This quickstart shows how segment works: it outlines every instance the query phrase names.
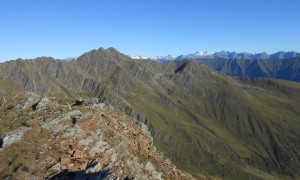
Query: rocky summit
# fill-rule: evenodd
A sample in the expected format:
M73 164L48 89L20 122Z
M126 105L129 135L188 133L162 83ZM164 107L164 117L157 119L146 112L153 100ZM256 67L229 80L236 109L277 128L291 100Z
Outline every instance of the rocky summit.
M9 95L2 97L0 109L1 110L0 125L1 142L0 157L0 178L3 179L181 179L193 179L193 177L175 167L170 160L161 153L156 150L151 136L146 126L134 120L123 113L106 104L98 103L98 98L83 99L79 100L68 98L59 98L42 96L32 93L26 93L22 95L7 94Z

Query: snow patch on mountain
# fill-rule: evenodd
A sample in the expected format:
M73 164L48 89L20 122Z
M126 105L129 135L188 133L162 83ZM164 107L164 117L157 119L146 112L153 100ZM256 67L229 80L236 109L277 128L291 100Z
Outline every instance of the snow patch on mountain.
M146 60L146 59L158 61L170 61L175 60L175 57L171 55L163 56L142 56L136 55L134 56L129 56L133 59L137 59Z

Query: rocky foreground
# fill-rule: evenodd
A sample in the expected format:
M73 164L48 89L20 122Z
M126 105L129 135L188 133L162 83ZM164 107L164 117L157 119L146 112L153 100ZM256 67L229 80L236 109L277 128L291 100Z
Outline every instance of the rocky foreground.
M111 106L101 103L99 104L97 99L93 98L81 100L39 96L31 93L23 95L8 95L0 99L0 132L1 136L0 141L0 178L3 179L193 179L193 177L182 171L177 169L163 154L159 153L153 145L152 138L146 126L131 119L124 114L116 110Z

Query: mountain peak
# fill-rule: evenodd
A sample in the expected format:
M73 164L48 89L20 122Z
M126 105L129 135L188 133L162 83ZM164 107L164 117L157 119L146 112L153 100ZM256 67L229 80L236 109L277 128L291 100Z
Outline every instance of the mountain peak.
M215 53L216 52L206 51L197 51L197 52L193 54L203 56L207 55L211 55Z
M113 47L110 47L106 49L106 51L116 53L121 53Z
M101 47L97 50L99 51L103 51L106 50L102 47Z

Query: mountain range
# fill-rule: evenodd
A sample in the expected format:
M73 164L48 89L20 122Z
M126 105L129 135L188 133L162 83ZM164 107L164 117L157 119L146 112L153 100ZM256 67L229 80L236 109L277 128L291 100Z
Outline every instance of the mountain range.
M227 59L245 59L249 60L268 59L285 59L289 58L298 57L300 56L300 53L294 52L295 51L285 52L281 51L273 54L261 53L259 53L255 54L243 52L245 53L230 52L224 51L219 52L201 51L197 51L197 52L190 54L186 55L182 55L175 57L171 55L165 56L131 56L131 58L136 59L149 59L163 62L168 61L178 60L191 59L201 59L199 58L212 59L218 58Z
M199 51L192 54L186 55L182 55L175 58L170 55L167 57L139 57L135 56L134 58L139 59L151 59L155 61L161 62L174 61L182 61L187 59L196 61L205 65L214 70L231 76L246 77L254 78L255 77L266 77L300 82L300 53L292 52L278 52L270 55L265 53L255 54L245 53L225 52L225 51L216 53L212 52L203 52Z
M261 77L262 78L267 78L267 77L271 78L282 79L292 81L300 82L300 57L293 57L295 58L279 59L259 59L255 60L239 59L222 59L218 58L210 59L205 58L201 59L194 60L205 65L213 69L214 70L227 75L240 77L257 78Z
M105 49L102 48L85 53L73 61L62 61L47 57L43 57L29 60L14 60L0 64L0 94L17 94L29 91L44 95L64 98L68 97L77 98L96 97L102 103L112 104L116 109L124 112L130 117L146 125L154 140L154 145L161 151L179 168L191 174L196 178L200 178L204 175L214 178L237 179L295 179L300 178L300 130L300 95L300 84L296 82L266 78L255 78L235 77L216 72L203 63L193 60L170 61L162 63L150 60L135 60L113 48ZM288 68L293 67L295 71L299 72L298 66L287 66Z

